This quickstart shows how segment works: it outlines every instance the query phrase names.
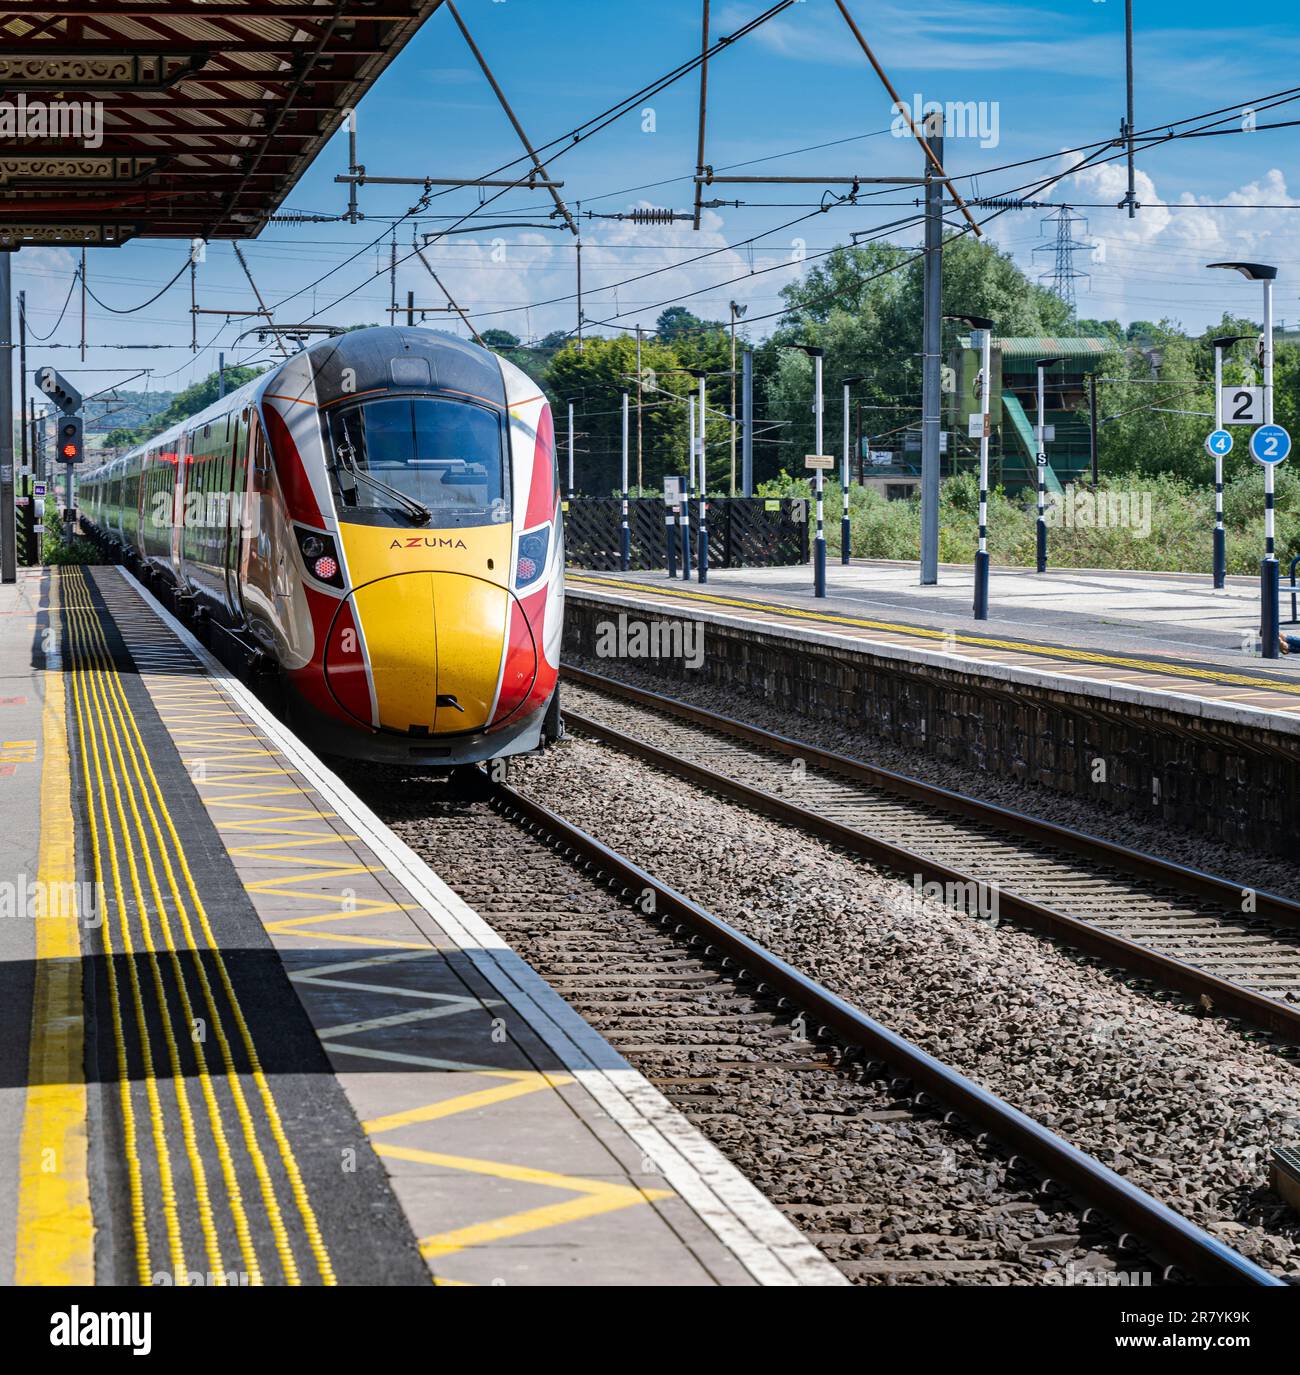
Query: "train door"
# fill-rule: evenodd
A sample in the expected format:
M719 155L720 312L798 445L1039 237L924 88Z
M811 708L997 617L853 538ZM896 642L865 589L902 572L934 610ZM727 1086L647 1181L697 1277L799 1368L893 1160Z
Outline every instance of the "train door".
M178 439L175 456L174 507L174 516L171 528L169 559L171 575L177 587L183 587L183 542L185 530L184 506L190 470L193 464L192 441L194 437L189 434L182 434Z
M246 625L258 640L274 646L277 615L275 603L274 571L270 537L274 483L270 448L256 408L250 408L247 435L246 487L244 495L244 519L238 567L240 603Z
M245 517L245 475L249 451L249 414L246 408L231 418L232 434L227 492L227 522L220 562L224 571L225 603L233 623L239 623L243 614L240 593L240 568L248 523Z

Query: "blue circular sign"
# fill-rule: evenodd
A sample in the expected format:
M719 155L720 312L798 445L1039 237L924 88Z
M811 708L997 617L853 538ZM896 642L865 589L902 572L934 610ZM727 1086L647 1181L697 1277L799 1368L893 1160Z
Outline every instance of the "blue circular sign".
M1205 440L1205 448L1210 455L1222 457L1229 454L1233 446L1233 438L1227 430L1220 428L1210 433Z
M1250 441L1250 450L1253 457L1259 462L1269 465L1279 463L1287 458L1291 445L1291 437L1284 427L1274 424L1269 424L1257 428L1252 434Z

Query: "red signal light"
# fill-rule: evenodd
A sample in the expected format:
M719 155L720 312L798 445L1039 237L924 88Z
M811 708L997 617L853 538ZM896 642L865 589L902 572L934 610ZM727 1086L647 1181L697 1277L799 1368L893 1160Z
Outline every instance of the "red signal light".
M65 458L74 458L77 454L77 449L75 445L71 444L67 444L63 446L62 452Z

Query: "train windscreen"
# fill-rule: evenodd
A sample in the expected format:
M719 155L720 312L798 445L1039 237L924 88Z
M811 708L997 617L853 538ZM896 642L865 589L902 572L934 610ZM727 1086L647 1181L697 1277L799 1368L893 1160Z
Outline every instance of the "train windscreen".
M376 519L397 512L411 517L424 507L435 526L485 524L509 519L510 508L503 426L498 412L471 402L424 396L389 396L338 408L330 413L334 487L340 515Z

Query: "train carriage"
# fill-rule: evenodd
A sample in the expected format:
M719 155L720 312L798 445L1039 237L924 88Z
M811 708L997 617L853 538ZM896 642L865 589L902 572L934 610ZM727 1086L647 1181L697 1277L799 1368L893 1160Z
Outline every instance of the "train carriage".
M82 521L97 538L129 560L229 657L275 666L289 717L301 734L330 754L418 766L449 767L537 749L560 733L557 682L563 608L563 534L552 413L536 384L506 360L446 333L410 328L369 328L319 341L181 424L82 477Z

